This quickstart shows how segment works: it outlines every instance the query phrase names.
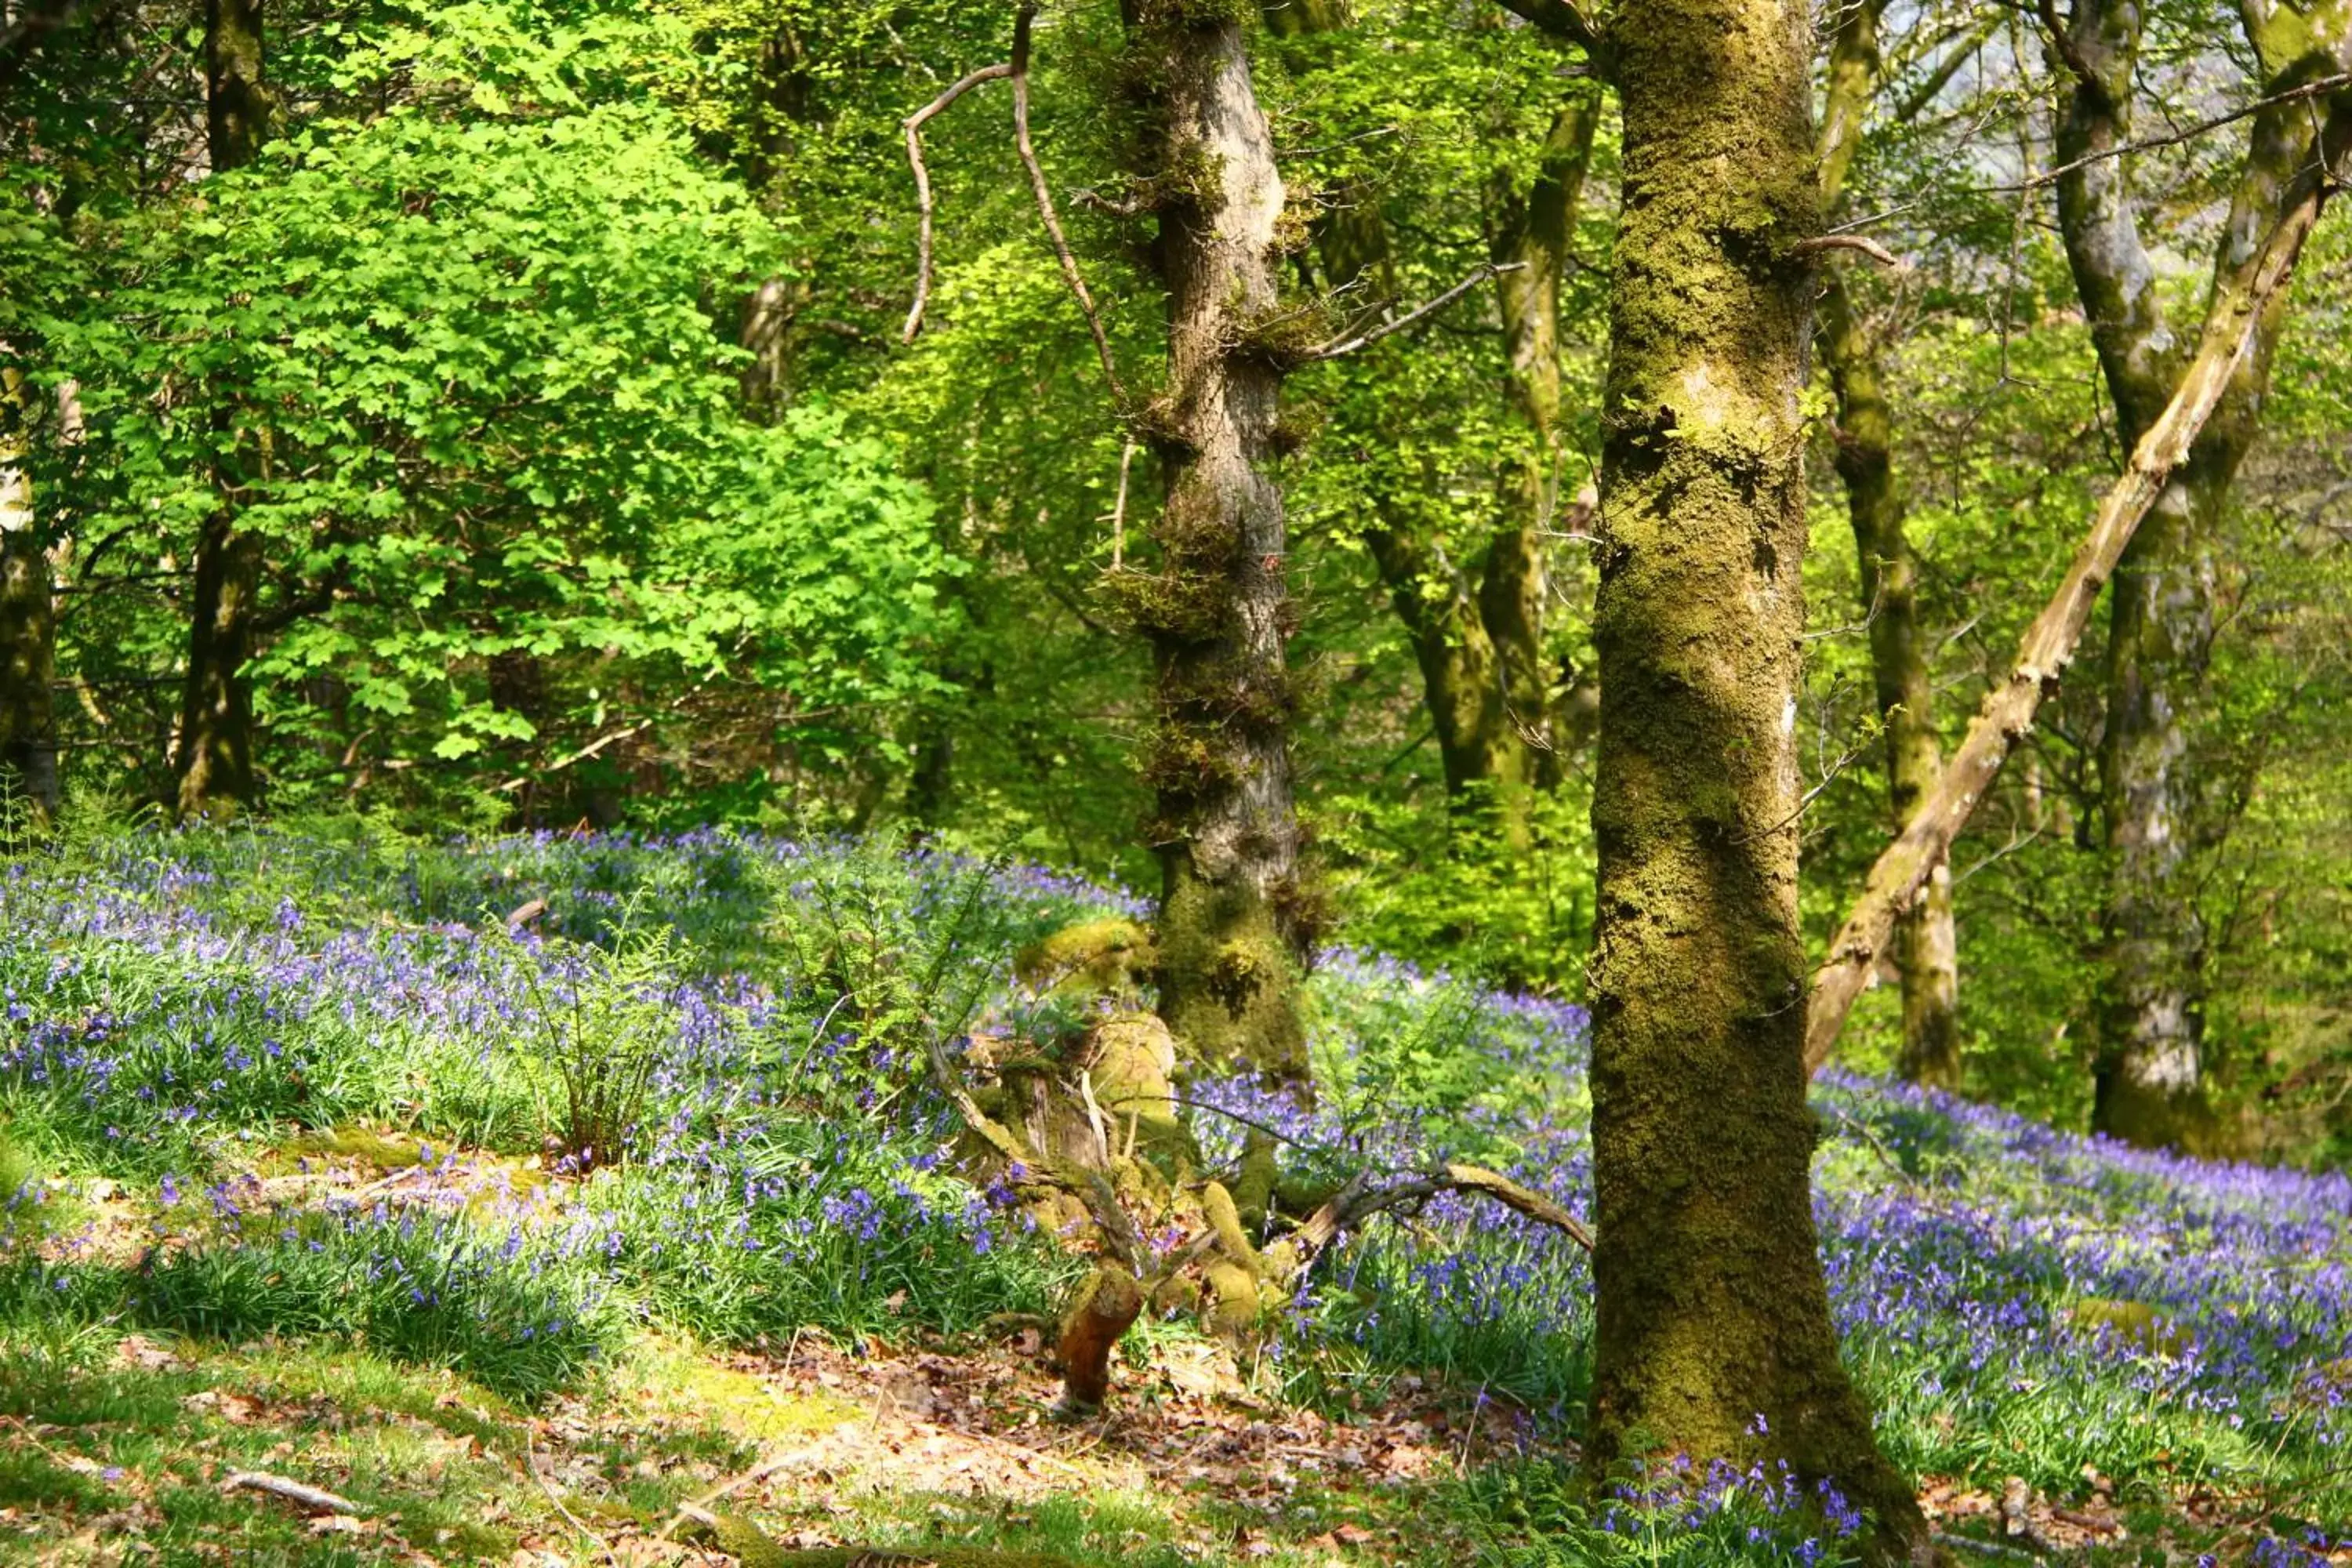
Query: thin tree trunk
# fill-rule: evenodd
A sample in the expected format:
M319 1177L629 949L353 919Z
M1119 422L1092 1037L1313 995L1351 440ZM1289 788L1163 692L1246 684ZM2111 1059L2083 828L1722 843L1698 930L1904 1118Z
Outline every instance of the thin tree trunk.
M2254 437L2284 296L2266 309L2211 418L2119 562L2112 602L2100 758L2101 815L2109 862L2094 1127L2147 1146L2202 1147L2214 1127L2202 1069L2207 940L2195 896L2193 853L2206 832L2195 738L2211 707L2206 662L2214 630L2215 544L2231 481ZM2076 74L2054 147L2062 167L2058 215L2067 253L2126 442L2135 444L2159 416L2180 379L2182 348L2166 319L2153 264L2137 233L2127 160L2097 157L2128 142L2143 13L2131 0L2076 0L2062 57ZM2217 290L2275 219L2310 149L2311 107L2301 102L2259 114L2214 271ZM2348 30L2341 7L2282 5L2244 11L2268 96L2342 68Z
M1812 1215L1809 1170L1815 1135L1801 1068L1806 963L1797 910L1799 772L1794 733L1806 535L1801 395L1814 276L1790 247L1820 227L1811 110L1809 9L1796 0L1664 0L1617 11L1601 48L1623 106L1625 191L1612 298L1596 624L1601 711L1593 819L1601 863L1591 1000L1598 1329L1587 1463L1600 1475L1636 1457L1786 1460L1809 1482L1828 1482L1873 1516L1868 1549L1880 1560L1930 1560L1933 1549L1908 1485L1877 1450L1867 1411L1840 1362Z
M1559 360L1559 296L1562 275L1572 256L1576 216L1601 111L1601 95L1593 83L1573 83L1549 129L1534 181L1524 194L1499 177L1492 204L1504 217L1492 251L1496 262L1514 266L1496 278L1505 352L1507 394L1521 422L1522 448L1506 458L1497 480L1497 523L1488 543L1479 589L1479 616L1495 651L1504 723L1508 724L1520 774L1499 781L1506 842L1517 847L1528 838L1526 790L1559 782L1564 726L1557 724L1544 645L1550 543L1559 512L1561 376Z
M1932 688L1916 614L1917 562L1906 533L1906 506L1893 465L1893 420L1883 390L1878 346L1857 316L1842 265L1826 268L1819 314L1821 348L1837 400L1836 467L1844 485L1860 570L1860 595L1871 647L1876 699L1885 733L1891 816L1898 832L1942 770L1933 718ZM1957 1014L1958 958L1948 865L1938 865L1897 922L1894 948L1902 987L1901 1073L1913 1082L1956 1089L1963 1078ZM1840 12L1831 54L1822 147L1822 176L1825 204L1833 216L1842 209L1844 180L1879 81L1878 25L1884 0L1859 0Z
M1561 735L1581 736L1590 727L1555 715L1543 658L1549 533L1556 526L1560 380L1558 360L1559 287L1571 255L1575 219L1601 106L1591 83L1575 83L1554 118L1531 185L1522 190L1502 174L1489 195L1500 220L1490 248L1496 262L1517 264L1496 277L1507 395L1524 427L1525 445L1496 474L1497 514L1494 528L1471 561L1457 565L1426 544L1412 523L1384 510L1365 541L1416 658L1449 797L1468 819L1491 826L1507 849L1528 845L1530 791L1558 782ZM1385 297L1395 292L1390 234L1379 210L1365 201L1343 200L1318 224L1318 244L1332 287L1370 279ZM1299 37L1343 28L1348 19L1333 0L1269 0L1263 9L1268 29L1280 37Z
M250 695L244 668L253 652L261 561L260 543L237 526L232 500L234 456L216 458L219 509L199 535L175 767L177 814L182 817L232 816L254 804L257 791ZM259 0L207 0L205 34L208 152L215 174L249 163L268 133L270 106L263 83L263 46ZM223 437L234 440L234 418L223 411Z
M1298 978L1305 936L1289 740L1296 700L1284 653L1297 616L1287 593L1284 508L1273 473L1282 371L1275 355L1248 347L1251 333L1278 309L1279 225L1286 198L1238 19L1202 22L1154 6L1129 12L1130 40L1159 85L1162 167L1193 172L1159 213L1159 259L1169 297L1169 384L1150 416L1165 477L1166 500L1153 527L1160 572L1139 595L1138 616L1154 648L1158 720L1147 766L1157 797L1153 837L1164 872L1159 922L1160 1014L1202 1061L1247 1061L1278 1076L1304 1076Z
M1873 866L1815 980L1807 1005L1805 1067L1813 1072L1829 1059L1852 1004L1863 989L1898 916L1940 862L2070 663L2097 598L2137 530L2184 463L2209 420L2242 377L2267 321L2274 320L2305 242L2332 191L2321 170L2352 151L2352 107L2339 100L2308 149L2270 230L2224 280L2210 306L2198 347L2166 409L2136 447L2125 472L2109 489L2058 589L2027 630L2009 676L1986 694L1976 718L1931 791Z
M0 795L26 806L37 824L53 818L59 800L53 702L54 620L51 572L38 521L29 470L30 420L24 377L12 367L0 376Z

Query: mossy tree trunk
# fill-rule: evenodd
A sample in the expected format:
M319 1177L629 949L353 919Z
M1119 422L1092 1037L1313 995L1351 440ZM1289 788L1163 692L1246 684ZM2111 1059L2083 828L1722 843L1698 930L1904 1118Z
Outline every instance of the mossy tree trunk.
M2267 309L2220 405L2134 537L2117 569L2112 595L2100 762L2101 812L2109 862L2094 1126L2145 1146L2201 1147L2214 1128L2203 1070L2207 945L2196 894L2198 850L2227 829L2228 793L2206 787L2196 734L2211 702L2207 665L2213 634L2217 537L2235 473L2254 439L2284 303L2284 294ZM2154 268L2137 228L2129 160L2105 154L2129 142L2143 12L2132 0L2076 0L2053 53L2072 81L2054 150L2062 168L2057 210L2070 263L2126 447L2136 443L2174 395L2189 349L2167 321ZM2217 288L2242 264L2280 212L2310 152L2314 109L2300 101L2260 112L2213 270ZM2352 50L2352 5L2327 4L2246 8L2245 18L2267 97L2343 69Z
M1624 114L1624 198L1612 294L1596 621L1601 709L1593 817L1601 862L1592 1002L1598 1321L1587 1460L1597 1475L1643 1456L1785 1459L1810 1482L1829 1482L1874 1517L1869 1550L1880 1559L1930 1559L1927 1533L1908 1487L1877 1450L1867 1411L1840 1363L1811 1206L1810 1163L1815 1135L1801 1062L1807 967L1797 912L1799 774L1795 734L1805 522L1801 394L1815 278L1791 247L1819 230L1807 8L1796 0L1664 0L1616 12L1600 46Z
M1168 387L1144 420L1157 445L1167 491L1153 529L1160 571L1138 596L1138 617L1154 649L1157 719L1147 766L1156 798L1153 837L1164 874L1159 921L1160 1015L1199 1060L1250 1062L1276 1076L1304 1077L1305 1057L1297 984L1306 937L1289 738L1297 700L1284 650L1297 617L1287 592L1285 517L1275 469L1282 359L1254 342L1277 313L1285 194L1268 123L1255 91L1243 24L1223 6L1132 0L1127 19L1139 79L1157 83L1158 171L1167 195L1158 213L1158 259L1169 299Z
M50 566L35 502L29 467L30 425L28 389L20 373L9 367L0 376L0 791L43 822L53 816L59 798L53 700L55 625Z
M218 422L224 451L215 459L218 509L199 535L176 759L176 811L181 817L235 816L256 799L251 699L245 667L254 650L262 554L259 542L236 524L235 494L238 481L235 419L225 409ZM263 82L263 43L259 0L207 0L205 18L208 153L215 175L249 164L268 133L270 106Z
M1933 785L1943 767L1932 710L1933 691L1916 609L1918 563L1906 534L1905 502L1894 465L1892 416L1884 392L1879 347L1856 307L1843 266L1826 268L1818 311L1821 348L1837 402L1836 466L1845 490L1860 569L1860 598L1868 630L1877 703L1884 729L1892 822L1898 830ZM1958 1021L1958 952L1949 865L1940 862L1896 925L1894 948L1902 990L1901 1072L1910 1081L1957 1089L1963 1077ZM1822 178L1825 206L1833 215L1842 209L1845 178L1880 78L1878 28L1884 0L1859 0L1839 11L1831 53L1822 139Z

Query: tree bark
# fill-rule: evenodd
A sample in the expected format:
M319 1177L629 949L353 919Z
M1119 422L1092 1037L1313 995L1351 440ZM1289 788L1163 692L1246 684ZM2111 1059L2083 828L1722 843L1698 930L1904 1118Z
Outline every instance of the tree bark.
M2100 592L2138 527L2189 456L2193 444L2243 374L2243 363L2257 348L2263 324L2279 310L2303 247L2333 190L2324 172L2352 151L2352 98L2339 95L2318 135L2311 139L2274 223L2242 263L2231 269L2209 309L2199 345L2167 407L2135 448L2125 472L2108 490L2056 592L2028 629L2008 677L1986 694L1976 718L1928 795L1877 859L1819 971L1807 1005L1805 1064L1809 1073L1828 1061L1851 1005L1865 984L1898 915L1940 862L2071 661Z
M175 767L177 815L181 817L232 816L254 805L257 795L250 694L244 668L253 651L261 563L261 545L236 524L233 490L236 486L234 419L224 407L217 423L224 450L215 461L218 510L199 535ZM213 174L230 172L250 163L268 134L271 107L263 81L263 39L259 0L206 0L205 19L208 153Z
M1891 817L1898 832L1942 770L1933 719L1932 688L1916 614L1917 561L1906 535L1905 500L1894 468L1892 416L1884 394L1879 346L1863 324L1850 294L1844 265L1827 267L1819 310L1820 342L1837 403L1836 468L1845 489L1860 571L1860 598L1868 630L1876 698L1885 736ZM1902 987L1900 1072L1911 1082L1958 1089L1963 1072L1957 1016L1958 961L1952 885L1948 865L1939 864L1897 921L1894 948ZM1840 12L1831 53L1822 139L1822 177L1825 205L1832 216L1843 211L1844 184L1879 78L1878 25L1885 0L1859 0Z
M1304 1077L1306 1057L1297 984L1306 938L1289 739L1297 701L1284 651L1297 617L1287 592L1284 510L1274 471L1282 361L1253 342L1278 310L1279 228L1286 199L1267 121L1255 96L1242 23L1221 12L1198 16L1169 0L1130 5L1129 45L1159 89L1159 163L1172 189L1159 214L1158 256L1169 299L1168 389L1142 418L1160 457L1167 493L1152 531L1160 556L1158 576L1134 581L1136 613L1155 653L1157 723L1146 767L1157 798L1152 836L1164 873L1159 920L1160 1015L1203 1062L1246 1061L1277 1076Z
M1820 202L1811 118L1809 10L1796 0L1664 0L1616 12L1601 46L1623 106L1624 190L1612 311L1597 605L1601 722L1593 816L1601 867L1591 1001L1598 1329L1587 1463L1600 1475L1641 1457L1785 1460L1810 1483L1829 1482L1872 1516L1867 1549L1879 1561L1933 1559L1927 1532L1906 1482L1878 1452L1867 1412L1840 1362L1812 1217L1809 1169L1815 1134L1801 1068L1805 960L1797 909L1800 781L1794 735L1806 535L1801 395L1814 279L1791 246L1819 231Z
M28 470L31 419L22 374L12 368L0 376L0 801L21 802L37 826L53 818L59 801L53 700L55 633L51 573Z
M2118 563L2110 611L2099 784L2110 880L2103 922L2104 981L2098 1003L2095 1128L2147 1146L2203 1147L2215 1126L2202 1071L2207 942L2194 889L2198 841L2210 832L2195 736L2210 704L2206 665L2214 629L2215 547L2232 478L2253 440L2285 299L2282 293L2262 314L2211 417ZM2074 77L2054 148L2062 168L2057 204L2067 255L2126 443L2135 445L2160 415L2180 380L2182 347L2167 320L2152 262L2137 232L2128 160L2099 156L2128 142L2143 14L2134 0L2076 0L2059 58ZM2296 102L2259 113L2214 269L2217 293L2276 218L2310 150L2311 106ZM2244 8L2265 97L2339 69L2352 29L2342 4Z

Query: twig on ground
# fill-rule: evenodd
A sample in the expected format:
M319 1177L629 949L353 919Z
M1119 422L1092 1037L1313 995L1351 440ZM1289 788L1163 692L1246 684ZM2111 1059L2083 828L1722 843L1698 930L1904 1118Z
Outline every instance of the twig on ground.
M532 1434L525 1427L526 1445L525 1469L561 1516L582 1536L594 1545L606 1562L619 1568L618 1559L609 1542L572 1513L538 1467Z
M279 1476L264 1472L241 1471L232 1473L220 1483L221 1490L255 1489L290 1501L312 1512L359 1517L366 1511L359 1504L340 1495Z

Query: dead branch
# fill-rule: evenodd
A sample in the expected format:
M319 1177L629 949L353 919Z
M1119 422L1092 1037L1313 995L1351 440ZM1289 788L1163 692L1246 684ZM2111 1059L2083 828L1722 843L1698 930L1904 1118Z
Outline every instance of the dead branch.
M1408 329L1446 307L1488 279L1526 268L1526 262L1486 263L1459 283L1397 320L1343 341L1336 340L1303 352L1302 363L1315 363L1337 358L1360 351L1393 334Z
M2097 150L2020 183L1985 186L1988 194L2012 194L2031 191L2054 184L2066 174L2093 163L2179 144L2216 130L2252 117L2269 108L2329 94L2352 85L2352 73L2339 73L2309 81L2177 131Z
M283 1499L314 1513L358 1516L364 1512L361 1506L349 1499L284 1477L264 1472L238 1471L228 1476L220 1483L221 1490L253 1489Z
M1005 62L978 68L945 89L934 100L902 122L908 157L916 184L919 219L918 282L912 304L902 332L902 343L911 344L920 332L932 281L935 207L931 186L921 144L921 126L973 88L985 82L1012 76L1014 67Z
M1988 693L1963 742L1895 839L1881 853L1816 977L1807 1009L1804 1062L1810 1074L1828 1060L1853 1001L1866 985L1892 928L1949 848L2070 662L2098 595L2137 529L2221 402L2268 308L2291 279L2302 249L2336 185L2327 171L2352 141L2352 108L2338 108L2322 130L2315 163L2300 176L2261 246L2216 292L2197 350L2166 409L2138 443L2126 468L2099 505L2089 531L2058 590L2026 632L2008 679Z
M1590 1254L1596 1242L1591 1228L1553 1200L1486 1168L1449 1162L1430 1171L1376 1186L1360 1173L1297 1228L1267 1250L1287 1273L1302 1268L1338 1235L1371 1215L1451 1191L1481 1194L1526 1216L1559 1230Z
M955 1108L966 1125L1007 1163L1007 1180L1017 1187L1034 1187L1068 1195L1082 1204L1100 1231L1106 1250L1131 1272L1141 1272L1149 1250L1105 1175L1100 1171L1075 1170L1026 1149L1010 1129L987 1115L956 1076L940 1042L934 1037L926 1043L935 1085Z
M1902 269L1906 265L1902 259L1875 240L1856 234L1826 234L1798 240L1790 247L1790 254L1798 256L1814 255L1835 249L1852 250L1862 253L1882 266Z
M1083 311L1114 400L1123 404L1125 399L1104 329L1055 211L1046 179L1034 152L1029 129L1027 70L1035 5L1024 4L1017 13L1009 75L1013 82L1014 123L1018 153L1028 173L1041 219L1053 243L1064 279Z

